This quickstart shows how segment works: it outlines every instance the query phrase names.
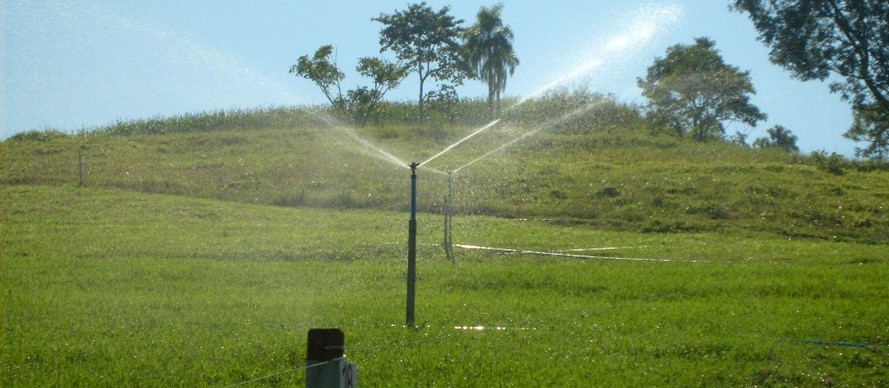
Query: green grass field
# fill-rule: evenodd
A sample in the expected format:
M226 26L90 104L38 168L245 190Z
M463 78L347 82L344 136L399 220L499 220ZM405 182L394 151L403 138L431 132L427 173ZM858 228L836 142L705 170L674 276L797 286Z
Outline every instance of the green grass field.
M0 386L158 386L303 385L307 330L318 327L341 327L346 333L347 357L358 365L362 386L886 386L889 380L889 171L849 161L826 169L817 158L718 142L699 143L663 134L595 112L578 122L546 128L467 167L468 162L526 133L546 106L529 104L514 124L495 126L419 169L419 232L416 329L405 328L405 306L409 170L388 160L373 146L409 161L423 161L480 127L470 122L421 126L400 122L352 128L329 125L311 110L277 109L197 115L122 123L82 134L28 133L0 142ZM501 250L455 248L455 261L448 260L441 246L448 171L460 169L452 177L455 243Z
M746 234L710 232L673 234L627 232L482 217L457 218L454 236L458 243L552 251L614 246L624 249L586 253L616 257L666 259L673 261L640 261L564 258L457 250L457 263L448 262L440 248L439 216L421 214L417 316L418 330L404 329L406 213L359 210L312 210L102 189L38 186L3 186L2 239L2 386L91 385L224 386L271 375L253 385L302 385L306 332L313 327L342 327L346 333L347 356L358 365L362 386L718 385L879 386L889 382L889 309L885 279L889 278L889 248L883 245L790 238L755 232ZM456 330L457 326L484 326L486 330Z

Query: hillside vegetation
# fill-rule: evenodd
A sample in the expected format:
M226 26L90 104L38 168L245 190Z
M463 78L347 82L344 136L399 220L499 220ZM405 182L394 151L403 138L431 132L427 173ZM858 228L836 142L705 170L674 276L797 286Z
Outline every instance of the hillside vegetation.
M576 115L543 102L511 111L507 118L419 168L419 206L422 212L441 212L448 190L448 171L459 170L451 176L457 216L479 214L513 218L537 218L598 228L652 232L725 231L740 230L767 231L790 236L881 243L889 241L889 172L825 166L825 160L765 149L754 149L720 141L698 142L652 131L621 106L611 103ZM351 129L320 109L280 108L122 122L72 136L50 131L24 133L0 143L3 161L0 183L7 185L81 185L284 206L407 210L409 198L409 169L382 152L406 162L422 162L486 124L477 120L440 120L424 125L392 120ZM390 113L411 106L391 106ZM510 145L470 163L506 144Z
M346 333L348 358L357 364L365 386L819 386L884 386L888 380L887 328L887 172L861 170L852 165L716 142L700 143L653 132L630 109L600 101L579 115L537 102L508 112L507 118L419 168L417 328L404 328L406 235L410 161L424 162L487 123L465 117L441 118L424 127L391 117L354 129L320 110L298 108L219 113L123 122L73 136L50 131L24 133L0 143L0 386L227 386L250 383L274 386L305 386L305 333L312 327L341 327ZM453 258L439 246L450 170L456 211ZM410 105L391 105L390 113L411 109ZM513 250L478 250L468 245Z

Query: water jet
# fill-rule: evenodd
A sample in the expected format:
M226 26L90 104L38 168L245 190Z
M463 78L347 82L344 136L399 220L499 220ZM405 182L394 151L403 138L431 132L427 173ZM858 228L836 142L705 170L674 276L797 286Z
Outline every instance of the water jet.
M452 230L452 218L454 211L453 203L452 178L452 171L447 172L448 177L447 192L444 204L443 214L444 212L444 235L442 245L446 255L452 262L455 262L452 246L453 245Z
M429 162L433 160L446 153L455 147L460 144L491 127L499 123L501 119L497 119L492 121L484 126L478 129L469 135L452 144L444 149L442 151L423 162L419 165L424 165Z

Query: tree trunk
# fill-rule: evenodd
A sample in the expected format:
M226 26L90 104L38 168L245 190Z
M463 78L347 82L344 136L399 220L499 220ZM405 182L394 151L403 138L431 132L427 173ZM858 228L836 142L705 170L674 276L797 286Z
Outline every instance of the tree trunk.
M424 79L421 78L420 82L419 93L418 107L419 111L417 119L418 124L422 123L424 118Z
M493 86L489 85L488 88L487 104L488 112L488 117L489 119L493 119L495 114L494 107L495 90Z
M420 124L424 121L424 86L425 80L429 74L424 74L422 61L418 61L417 66L417 72L420 80L419 91L418 108L419 110L417 119L417 123Z
M501 109L501 103L500 105L501 99L501 91L498 89L496 93L495 106L496 113L496 117L494 118L500 119L502 114Z

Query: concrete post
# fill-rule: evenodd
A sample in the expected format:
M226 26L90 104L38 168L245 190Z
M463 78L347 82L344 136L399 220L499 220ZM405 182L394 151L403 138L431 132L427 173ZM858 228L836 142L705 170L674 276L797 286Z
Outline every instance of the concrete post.
M344 354L344 335L341 329L310 329L308 333L306 365L306 388L357 388L358 384L357 377L357 369L355 365L347 361Z

